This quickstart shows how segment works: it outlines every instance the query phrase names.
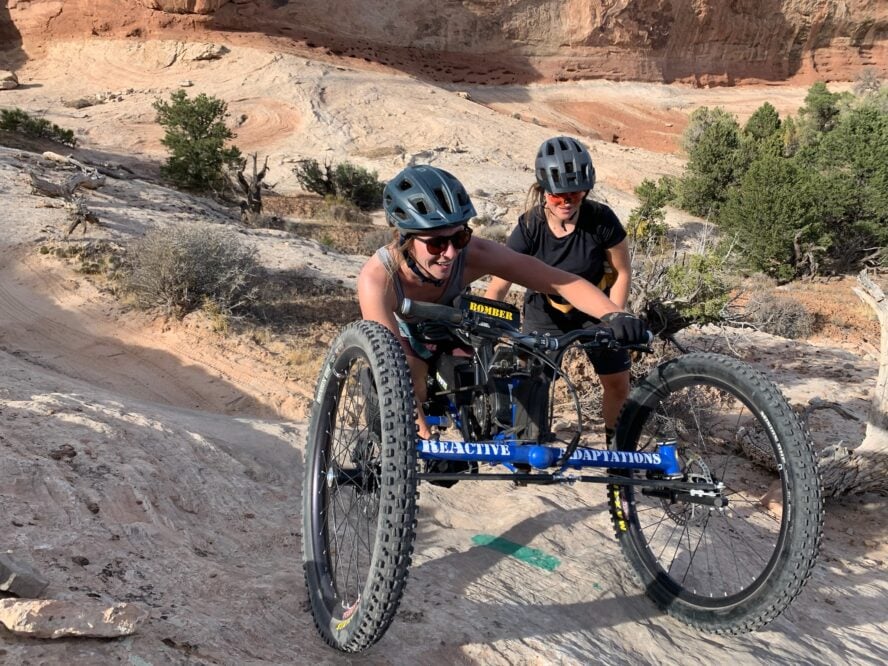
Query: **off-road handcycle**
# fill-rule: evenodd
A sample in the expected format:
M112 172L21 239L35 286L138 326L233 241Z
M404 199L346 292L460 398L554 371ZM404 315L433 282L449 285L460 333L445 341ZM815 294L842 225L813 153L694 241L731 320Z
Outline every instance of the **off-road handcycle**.
M558 337L520 333L517 308L465 294L459 307L404 301L400 313L416 322L422 339L444 351L431 358L425 414L441 433L434 439L417 438L414 392L401 344L389 330L376 322L360 321L346 326L332 344L317 383L307 441L303 495L303 563L311 611L320 636L331 646L350 653L365 649L381 638L393 620L405 589L415 535L418 481L448 486L458 481L508 481L518 485L596 483L604 485L617 540L646 594L665 612L704 631L735 634L758 629L780 614L800 592L815 563L823 525L819 477L809 434L775 384L739 359L693 351L658 365L635 384L620 416L614 441L602 448L588 448L577 389L560 367L565 351L573 346L595 349L620 347L607 327L578 330ZM552 385L556 380L566 386L576 410L573 434L553 433Z

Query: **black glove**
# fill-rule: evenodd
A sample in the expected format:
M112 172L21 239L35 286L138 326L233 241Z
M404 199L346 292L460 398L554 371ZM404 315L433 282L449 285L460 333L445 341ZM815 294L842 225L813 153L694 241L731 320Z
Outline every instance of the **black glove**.
M612 312L601 317L600 321L609 327L613 330L615 340L625 345L649 344L650 340L650 334L645 322L641 319L635 316L625 312Z

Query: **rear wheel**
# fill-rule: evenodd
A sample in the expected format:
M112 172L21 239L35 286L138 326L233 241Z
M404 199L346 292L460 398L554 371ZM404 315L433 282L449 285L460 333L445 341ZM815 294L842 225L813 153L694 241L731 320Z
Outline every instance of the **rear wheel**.
M767 378L739 360L717 355L696 353L683 356L656 367L632 392L618 421L617 444L621 450L653 451L659 442L675 440L685 481L723 484L727 506L721 508L680 500L664 492L640 487L612 486L609 491L611 512L623 552L633 566L649 596L668 613L693 626L717 633L741 633L759 628L780 614L799 592L812 570L819 548L822 526L821 489L810 437L777 388ZM624 472L644 478L645 472Z
M400 344L386 328L374 322L362 321L347 326L332 344L319 378L309 429L303 490L303 557L306 586L316 627L328 645L353 653L368 647L380 639L393 619L405 587L415 531L416 489L416 441L413 392L409 373Z

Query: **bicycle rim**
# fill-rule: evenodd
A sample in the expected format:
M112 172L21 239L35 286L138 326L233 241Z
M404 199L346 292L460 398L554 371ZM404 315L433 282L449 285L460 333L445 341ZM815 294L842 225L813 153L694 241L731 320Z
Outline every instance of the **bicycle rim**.
M775 387L740 362L709 355L697 355L672 362L670 371L643 385L627 405L625 420L618 440L622 449L653 451L659 442L675 441L686 480L724 484L727 507L719 508L665 498L639 488L611 489L619 537L654 601L671 613L704 629L737 633L754 629L776 616L798 592L809 573L819 543L820 499L812 452L805 432Z

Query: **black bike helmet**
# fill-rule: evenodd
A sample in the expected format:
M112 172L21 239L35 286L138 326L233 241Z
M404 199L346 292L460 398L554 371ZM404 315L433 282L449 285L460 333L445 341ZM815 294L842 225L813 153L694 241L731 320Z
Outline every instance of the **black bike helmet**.
M406 232L427 230L467 223L477 213L464 187L451 173L435 167L422 165L407 167L386 183L383 194L383 205L388 221L400 230Z
M546 140L540 147L535 162L536 181L541 188L552 194L592 190L595 183L595 171L589 151L578 141L570 137L560 136Z

